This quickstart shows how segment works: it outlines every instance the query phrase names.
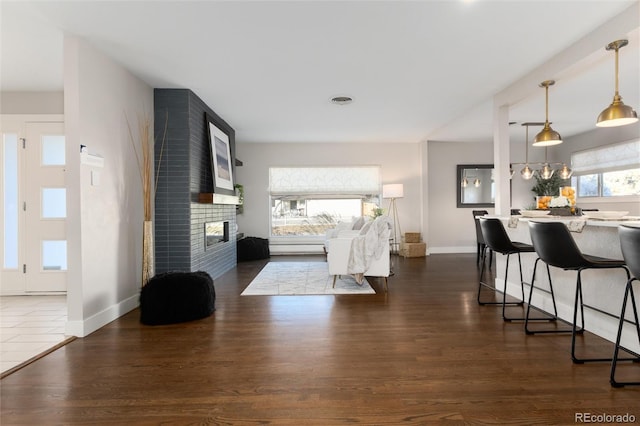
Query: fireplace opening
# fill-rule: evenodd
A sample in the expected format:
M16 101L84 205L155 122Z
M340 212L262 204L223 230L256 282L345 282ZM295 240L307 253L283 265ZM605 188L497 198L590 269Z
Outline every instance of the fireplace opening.
M205 248L208 248L216 244L229 241L229 221L218 221L216 222L209 222L205 223Z

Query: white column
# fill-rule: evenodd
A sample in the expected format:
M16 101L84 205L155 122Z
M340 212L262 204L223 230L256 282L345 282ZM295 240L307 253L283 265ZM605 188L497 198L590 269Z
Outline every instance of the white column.
M499 105L494 99L493 125L494 129L494 178L496 194L495 195L495 215L510 215L510 152L509 129L509 105Z

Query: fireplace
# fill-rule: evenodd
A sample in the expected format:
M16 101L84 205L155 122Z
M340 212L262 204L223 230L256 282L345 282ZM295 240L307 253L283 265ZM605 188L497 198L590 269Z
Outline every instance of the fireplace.
M229 241L229 221L217 221L215 222L208 222L204 224L205 244L205 250L208 249L216 244Z

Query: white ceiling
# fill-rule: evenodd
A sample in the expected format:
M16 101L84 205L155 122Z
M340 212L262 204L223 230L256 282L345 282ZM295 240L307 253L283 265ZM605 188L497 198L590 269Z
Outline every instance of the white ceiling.
M640 99L639 16L633 16L633 30L620 31L614 39L606 39L595 29L624 12L637 14L638 0L543 0L339 1L144 1L3 1L0 5L2 31L0 81L2 91L58 91L63 89L63 33L84 38L155 88L190 88L236 129L237 142L417 142L427 140L456 141L492 141L492 98L527 83L524 98L510 109L510 121L544 121L544 90L536 86L541 80L554 79L558 82L550 90L549 112L553 127L565 137L593 129L597 114L611 102L614 89L614 55L603 47L616 38L630 38L630 45L620 51L620 91L625 103L638 109ZM556 65L561 54L588 36L604 38L583 49L585 58L573 64ZM349 106L336 106L329 101L335 95L348 95L356 100ZM556 62L552 75L544 75L544 66ZM534 83L529 79L534 69L543 77Z

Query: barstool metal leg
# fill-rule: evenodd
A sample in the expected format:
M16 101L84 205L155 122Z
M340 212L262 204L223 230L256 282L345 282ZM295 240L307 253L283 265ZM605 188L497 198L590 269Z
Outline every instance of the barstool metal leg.
M507 254L505 271L504 280L504 287L503 296L502 311L503 321L511 321L524 320L524 317L520 318L510 318L506 316L506 308L507 304L506 302L508 275L509 264L510 254ZM518 254L519 267L520 273L522 297L522 301L518 302L513 302L512 305L520 306L524 304L524 291L522 271L520 253L516 253Z
M486 264L486 256L484 256L482 261L480 274L478 286L477 301L479 305L497 305L518 306L523 304L523 302L513 302L505 303L504 296L502 301L490 302L481 300L481 291L483 286L495 292L498 291L494 286L491 286L484 281L485 270ZM507 271L508 269L508 254L507 256Z
M549 282L549 292L551 295L554 312L553 316L549 318L531 319L530 316L530 311L532 306L531 302L535 285L535 279L538 262L542 259L537 258L534 264L534 268L530 288L529 299L525 319L525 333L529 335L538 334L567 333L572 332L571 328L564 329L544 330L530 330L528 327L529 321L533 321L535 320L540 321L544 320L549 321L557 321L557 309L550 271L548 264L544 264L546 265L547 274ZM543 310L536 308L534 305L534 309L541 311Z
M637 307L632 284L635 279L630 279L627 283L622 304L619 325L614 350L612 361L610 377L610 382L613 387L621 387L629 385L640 385L640 382L618 382L615 377L619 351L621 347L620 342L623 328L627 302L630 296L633 311L634 321L639 344L640 342L640 325ZM638 357L636 361L640 362L640 355L633 353Z
M581 273L583 269L579 269L578 272L576 290L576 296L574 304L574 311L572 333L572 338L571 357L574 363L581 364L588 362L613 362L613 357L609 358L578 358L575 353L575 337L578 332L576 328L577 326L577 317L578 299L580 299L580 303L582 324L581 325L583 330L584 328L585 319L584 314L584 307L585 305L583 299L582 290ZM630 358L617 358L617 361L640 361L640 357L635 356ZM626 272L628 280L632 279L629 272L625 267L620 267ZM593 307L589 307L592 309L596 309L600 312L617 318L615 315L599 310ZM623 317L622 321L624 321ZM635 299L634 304L635 306Z

